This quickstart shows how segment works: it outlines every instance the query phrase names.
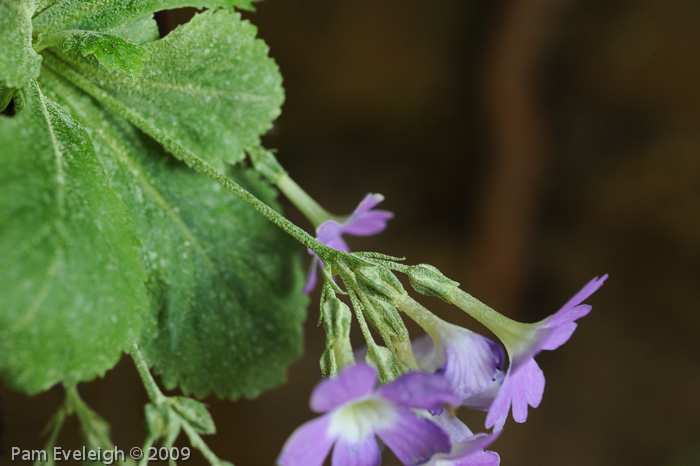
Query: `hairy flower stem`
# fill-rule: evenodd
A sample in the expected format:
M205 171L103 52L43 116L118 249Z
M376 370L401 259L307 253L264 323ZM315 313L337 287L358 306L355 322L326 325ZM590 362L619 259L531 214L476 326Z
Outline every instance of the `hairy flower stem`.
M307 218L316 229L325 221L338 218L332 215L323 208L296 183L289 175L285 173L277 180L276 185L280 190Z
M276 158L273 151L265 149L261 147L254 147L247 150L248 155L255 169L267 179L270 183L275 184L278 188L307 218L311 222L316 229L324 222L331 219L341 221L342 219L331 214L324 209L295 182L289 175Z
M61 430L66 418L67 412L66 401L53 416L46 427L44 432L50 431L50 433L44 449L47 453L48 458L52 458L53 454L52 453ZM34 464L34 466L42 466L45 462L38 460ZM47 463L51 465L55 464L52 460Z
M397 296L397 308L406 314L428 333L431 334L436 327L442 323L442 320L436 316L430 311L418 302L406 294L401 294Z
M137 369L141 378L149 398L153 404L162 404L166 399L165 395L161 392L150 371L147 363L137 344L134 343L131 350L131 355Z
M182 428L188 436L193 447L197 448L212 466L221 466L225 465L234 466L227 462L224 462L216 456L204 441L202 440L200 435L187 423L183 423Z
M45 65L57 74L66 77L88 94L113 111L117 114L126 119L162 144L166 150L195 170L213 179L230 192L248 204L265 217L312 251L325 262L333 260L335 256L335 250L326 246L287 219L279 213L184 146L163 134L154 124L92 82L83 75L70 69L60 66L60 61L52 52L48 51L43 56Z

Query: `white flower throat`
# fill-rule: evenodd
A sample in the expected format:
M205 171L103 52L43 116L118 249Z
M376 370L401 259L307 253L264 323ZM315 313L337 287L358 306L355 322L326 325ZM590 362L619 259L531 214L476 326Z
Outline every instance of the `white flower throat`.
M394 425L397 419L396 407L392 402L378 398L365 398L345 405L338 409L333 415L329 428L329 433L333 436L337 436L348 442L353 443L358 442L374 432Z

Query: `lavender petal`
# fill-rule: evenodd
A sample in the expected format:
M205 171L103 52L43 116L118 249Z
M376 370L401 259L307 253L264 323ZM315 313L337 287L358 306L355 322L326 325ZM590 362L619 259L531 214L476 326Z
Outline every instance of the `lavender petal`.
M332 466L379 466L381 463L381 452L377 442L373 434L368 436L356 443L352 443L339 439L336 444L332 456Z
M471 331L447 323L443 329L437 345L438 351L442 350L445 363L440 370L451 383L455 391L464 399L484 391L496 380L498 372L502 370L505 357L504 351L502 347L489 339Z
M332 446L335 439L328 435L328 428L330 424L330 415L325 415L308 422L299 427L286 442L279 457L278 458L276 464L280 466L322 466Z
M311 409L317 412L327 412L355 399L367 396L373 392L377 379L376 373L373 368L365 364L356 364L343 369L337 377L325 380L318 384L311 396Z
M322 262L314 255L307 274L307 280L304 288L302 291L303 294L308 294L312 291L316 284L317 280L317 276L318 268L322 266Z
M416 371L408 373L385 385L380 387L377 391L377 395L383 398L402 406L421 409L436 410L441 409L444 404L458 405L462 399L453 391L448 380L440 375L430 374Z
M438 425L427 419L422 418L408 409L399 409L397 421L392 427L377 431L379 437L405 465L410 466L421 464L429 460L431 456L437 453L449 452L451 447L448 436Z
M542 371L534 360L530 359L522 364L518 370L514 372L509 371L501 388L490 408L486 420L486 428L494 427L496 431L501 431L512 405L514 421L521 423L526 421L528 413L528 405L534 408L540 405L544 389L545 379Z

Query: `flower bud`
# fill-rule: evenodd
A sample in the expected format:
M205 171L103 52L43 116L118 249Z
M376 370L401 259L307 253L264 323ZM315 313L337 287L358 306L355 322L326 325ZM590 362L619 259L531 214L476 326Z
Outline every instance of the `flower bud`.
M420 264L415 266L411 266L408 271L408 274L411 285L416 291L424 295L438 297L450 303L451 292L450 288L458 287L460 284L444 276L438 269L431 265L427 264Z
M324 377L336 376L341 368L354 363L354 359L351 345L349 337L352 318L352 313L347 305L335 297L332 297L324 302L322 309L323 315L323 323L326 334L326 348L323 353L320 362L321 370Z
M354 270L359 285L366 294L373 295L378 295L395 305L398 295L405 294L405 290L400 282L389 269L385 267L374 265L360 267Z
M386 383L398 377L409 370L408 366L398 359L396 355L391 351L388 348L376 345L370 345L366 357L366 362L377 369L381 383Z

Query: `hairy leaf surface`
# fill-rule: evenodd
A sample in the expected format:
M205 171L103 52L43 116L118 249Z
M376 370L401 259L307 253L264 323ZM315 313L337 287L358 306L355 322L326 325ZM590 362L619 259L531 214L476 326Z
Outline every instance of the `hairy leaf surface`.
M137 251L139 244L132 232L124 205L111 189L85 130L57 104L43 96L35 82L31 81L29 87L19 92L23 109L11 118L0 116L0 147L2 151L2 168L0 178L0 253L3 265L0 269L0 372L8 385L33 394L59 382L69 385L101 375L117 362L121 352L139 337L148 300L144 284L146 276Z
M180 386L185 392L203 396L213 391L219 395L233 398L243 395L250 397L283 382L287 365L302 351L301 328L307 299L301 295L301 250L294 241L248 206L209 179L190 170L167 154L151 140L120 118L101 109L96 102L57 76L46 72L43 81L54 97L71 108L71 112L90 130L98 154L114 187L131 210L137 232L144 244L143 260L150 272L157 324L144 334L140 344L144 355L160 374L167 387ZM235 178L266 202L274 205L275 191L260 181L255 173L241 168Z
M120 25L108 31L110 33L128 40L134 41L142 44L147 42L156 41L159 37L159 32L157 24L153 15L151 14Z
M67 36L59 45L62 52L73 52L80 53L83 57L94 56L101 65L105 67L107 71L112 72L118 70L131 77L140 76L146 54L145 48L114 35L87 31L77 31Z
M16 88L24 87L29 80L37 77L40 69L41 57L32 49L32 33L31 16L33 8L33 0L1 0L0 5L0 80L6 81L7 87Z
M208 8L222 7L252 9L251 0L105 0L57 0L35 16L33 20L34 28L46 34L51 34L66 30L84 30L107 31L127 22L149 15L158 11L185 7Z
M279 71L275 63L268 55L268 49L263 41L255 39L256 29L236 13L221 10L201 13L163 39L143 45L148 52L141 78L134 82L128 77L108 73L94 63L74 56L46 54L45 64L100 100L108 96L125 108L121 113L135 124L144 120L152 129L149 134L161 142L169 140L187 148L203 159L221 168L224 161L234 163L243 159L245 149L259 144L260 135L269 129L273 120L278 116L284 98Z
M4 110L7 107L11 100L16 89L8 88L4 81L0 81L0 112Z

